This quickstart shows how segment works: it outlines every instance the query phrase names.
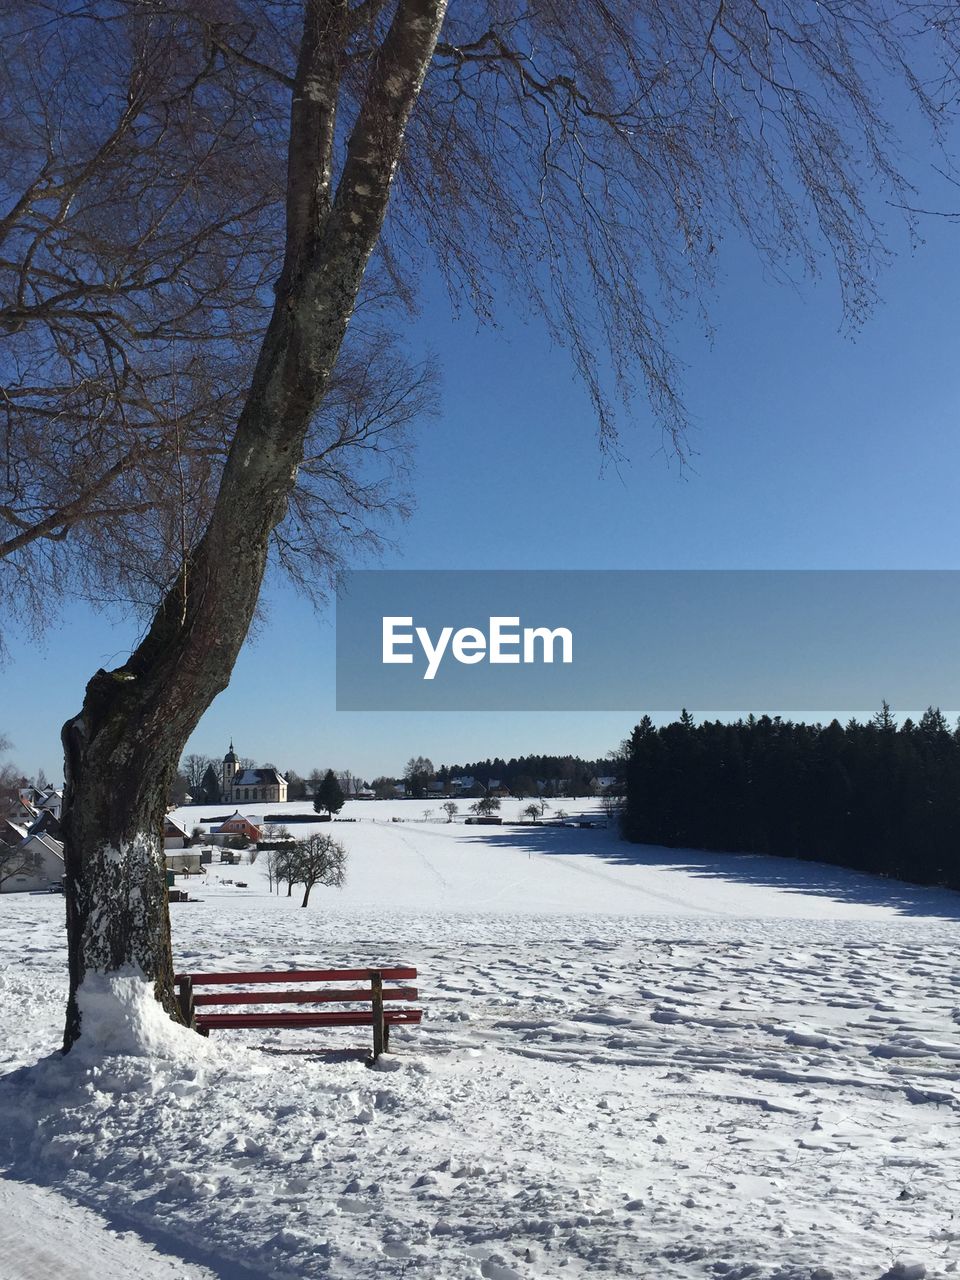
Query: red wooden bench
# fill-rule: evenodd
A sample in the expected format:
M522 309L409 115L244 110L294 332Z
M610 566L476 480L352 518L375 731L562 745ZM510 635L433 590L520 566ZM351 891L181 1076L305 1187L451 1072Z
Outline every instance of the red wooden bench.
M423 1011L403 1005L418 998L417 988L406 986L385 987L384 983L416 979L417 969L409 967L374 968L179 974L175 978L181 1012L185 1023L204 1035L215 1029L238 1028L286 1028L332 1026L371 1026L373 1030L373 1059L388 1050L391 1026L420 1024ZM301 1008L247 1009L243 1006L285 1005L293 1006L340 1005L334 1009ZM367 987L333 987L322 984L366 981ZM194 992L200 985L231 989L208 992ZM236 989L274 987L283 983L284 990ZM212 1007L235 1006L224 1011L207 1011ZM399 1007L385 1008L387 1002L400 1002Z

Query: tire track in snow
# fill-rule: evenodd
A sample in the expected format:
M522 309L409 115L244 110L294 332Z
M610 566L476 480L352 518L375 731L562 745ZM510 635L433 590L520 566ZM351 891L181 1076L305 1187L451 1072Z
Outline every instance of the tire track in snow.
M398 829L393 832L399 839L401 844L414 854L444 889L449 889L449 883L432 862L414 843L405 832Z
M567 858L578 858L591 855L575 854L546 854L530 850L530 854L537 859L555 866L559 865L564 869L614 884L621 889L668 904L674 908L679 907L683 914L736 918L739 913L725 910L721 908L702 905L691 907L689 900L651 888L649 884L635 885L619 877L571 862ZM659 873L647 868L648 872L656 877Z

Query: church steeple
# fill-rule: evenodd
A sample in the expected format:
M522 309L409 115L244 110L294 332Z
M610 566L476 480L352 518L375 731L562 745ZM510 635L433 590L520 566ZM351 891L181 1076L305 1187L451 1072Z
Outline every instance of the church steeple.
M224 801L232 799L232 791L233 779L237 771L237 758L234 752L234 745L231 737L229 750L223 760L222 772L223 778L222 787Z

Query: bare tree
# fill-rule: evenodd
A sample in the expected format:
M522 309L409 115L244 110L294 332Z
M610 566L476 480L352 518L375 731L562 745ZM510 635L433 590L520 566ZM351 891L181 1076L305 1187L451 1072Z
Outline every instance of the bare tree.
M458 805L455 801L449 800L441 804L441 810L447 814L448 823L452 823L459 812Z
M120 5L73 11L27 1L4 9L0 25L5 48L16 51L0 69L0 163L3 215L0 225L0 314L5 473L0 491L0 555L6 561L5 596L24 593L27 605L60 572L80 586L103 585L153 599L206 518L208 490L227 445L224 414L237 413L264 306L262 291L278 259L270 212L282 187L281 173L251 127L247 104L209 59L179 39L176 19L139 20Z
M296 841L290 840L279 847L268 851L267 863L269 884L272 891L275 887L278 894L282 883L287 885L287 897L292 896L292 886L296 883L297 859Z
M267 823L261 829L263 841L270 842L285 841L290 838L290 833L289 829L285 824Z
M358 790L362 787L363 781L349 770L337 771L336 777L345 797L348 798L355 795Z
M281 140L289 109L287 88L233 49L218 23L215 0L191 8L115 0L94 7L27 0L0 13L0 40L15 53L0 66L0 550L0 596L7 616L42 625L64 586L96 599L130 600L151 612L203 534L269 315L285 252L280 227L286 195ZM376 455L396 463L403 429L427 405L434 379L428 366L413 366L376 324L366 324L329 378L326 398L311 414L296 491L273 537L272 554L312 596L322 591L340 549L375 536L366 518L404 509L404 501L370 462ZM230 34L249 44L249 24L239 23ZM270 38L271 15L259 13L260 35Z
M624 788L621 783L606 787L601 798L601 802L604 813L608 820L612 821L618 816L625 802Z
M9 762L2 762L0 766L0 818L5 818L11 813L19 795L20 789L27 784L27 779L15 765ZM0 732L0 755L9 750L12 744L8 738Z
M311 794L315 795L318 788L322 783L325 776L328 771L323 769L315 768L310 771L307 777L307 782L310 788Z
M20 787L24 784L25 779L13 765L8 763L2 763L0 767L0 816L5 817L11 812L18 797Z
M6 880L21 875L34 876L38 873L42 864L41 856L22 844L10 846L0 841L0 889Z
M774 273L815 268L822 249L833 257L848 314L856 322L870 302L882 245L874 195L906 202L885 104L903 84L935 132L945 127L955 100L959 12L910 0L768 0L543 0L461 0L445 22L446 0L200 0L193 6L113 0L89 6L12 5L4 36L29 70L6 89L22 143L7 148L13 179L5 217L18 231L2 267L14 354L5 366L10 496L3 511L21 551L53 557L94 525L81 471L66 487L78 506L58 507L52 481L87 437L109 441L89 462L102 523L121 504L129 533L119 552L161 601L139 646L119 669L95 673L79 713L65 724L67 904L71 986L65 1045L81 1032L79 994L86 972L139 968L176 1017L160 835L163 798L180 752L202 713L228 681L272 555L310 590L387 498L368 467L430 390L399 352L400 373L389 372L400 326L377 308L412 302L427 254L433 254L453 291L486 315L508 288L566 345L593 398L602 444L614 447L618 405L642 382L667 439L682 452L684 417L668 329L684 299L703 300L725 228L744 232ZM39 428L48 401L64 444L44 486ZM51 329L76 288L109 319ZM113 222L137 229L118 273L98 251ZM90 22L107 34L106 75L75 88L73 73L105 46L91 37ZM86 169L119 129L110 177L87 199ZM186 219L189 237L140 269L139 239L174 235ZM149 202L152 174L169 201L185 182L193 203L165 220ZM209 283L190 272L214 242L196 235L216 223L233 244L211 250ZM195 204L213 186L224 207L219 224ZM190 163L213 155L209 181L192 181ZM217 291L235 289L238 310L216 311ZM137 417L131 408L154 383L164 388ZM123 126L123 102L141 102L135 128ZM217 338L194 341L210 310ZM88 563L106 580L103 548ZM92 355L71 363L74 342Z
M292 801L304 799L306 794L306 785L304 779L300 776L296 770L286 768L283 772L288 784L288 799Z
M287 855L289 862L288 874L294 883L304 886L304 894L301 906L305 908L308 904L311 890L316 886L342 887L345 880L346 851L343 845L327 835L315 834L304 839L295 841Z
M404 779L409 793L416 798L421 798L426 795L429 782L435 777L435 769L431 760L422 756L409 758L404 770Z
M212 766L216 770L218 763L211 758L198 753L191 753L181 760L180 769L186 779L187 789L194 797L198 795L208 768Z

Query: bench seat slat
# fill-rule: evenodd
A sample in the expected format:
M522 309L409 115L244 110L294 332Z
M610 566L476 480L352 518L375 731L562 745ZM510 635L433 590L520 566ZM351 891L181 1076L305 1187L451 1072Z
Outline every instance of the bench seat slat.
M280 1011L264 1013L247 1012L202 1014L197 1015L197 1027L208 1029L253 1027L270 1028L349 1025L368 1026L373 1024L372 1010L339 1011L330 1010L313 1012L286 1012ZM403 1024L417 1024L421 1021L422 1010L395 1009L384 1011L384 1021L390 1025Z
M185 976L192 980L193 985L272 983L340 981L368 981L372 972L379 972L384 980L405 980L417 977L417 969L407 966L378 969L374 967L366 968L289 971L262 971L215 973L189 973L176 975L177 983Z
M279 991L224 991L199 993L194 996L194 1004L198 1006L244 1004L291 1003L320 1003L341 1002L370 1003L374 999L370 987L362 989L327 988L323 989ZM418 999L418 989L410 987L398 988L384 988L383 1000L409 1001Z

